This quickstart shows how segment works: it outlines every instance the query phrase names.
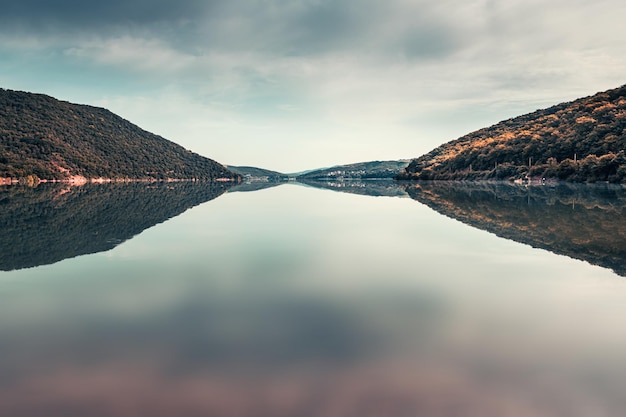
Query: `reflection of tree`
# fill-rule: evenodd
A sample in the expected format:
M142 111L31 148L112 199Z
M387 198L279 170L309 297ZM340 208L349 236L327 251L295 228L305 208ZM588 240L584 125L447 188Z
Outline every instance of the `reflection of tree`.
M407 191L412 198L447 216L505 238L612 269L620 275L626 276L626 189L620 186L600 185L560 185L556 187L533 187L527 188L504 184L487 184L425 182L408 186Z
M229 189L229 192L246 192L259 191L264 189L271 188L281 185L286 183L283 181L259 181L245 182L245 181L235 185Z
M213 199L225 192L231 185L227 183L185 183L178 183L85 185L81 187L63 188L48 185L32 188L13 186L0 188L0 225L2 229L0 236L0 270L11 270L53 263L71 257L108 250L148 228L180 214L189 208Z

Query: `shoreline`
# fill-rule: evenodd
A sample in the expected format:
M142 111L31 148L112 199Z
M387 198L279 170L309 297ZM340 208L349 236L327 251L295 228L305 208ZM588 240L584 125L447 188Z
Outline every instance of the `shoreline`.
M64 184L74 186L80 186L86 184L124 183L161 183L184 182L238 182L238 178L217 178L208 180L197 178L166 178L162 179L150 178L105 178L101 177L97 178L88 178L81 176L72 176L65 179L42 179L29 177L23 178L0 177L0 186L22 185L31 186L35 186L43 183L60 184Z

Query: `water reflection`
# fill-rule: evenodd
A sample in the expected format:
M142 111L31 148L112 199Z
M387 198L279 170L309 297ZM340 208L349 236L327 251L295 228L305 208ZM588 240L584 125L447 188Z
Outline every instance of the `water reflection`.
M300 183L312 187L368 196L409 197L430 207L439 213L501 237L608 268L626 277L626 188L614 185L586 185L560 184L556 186L523 187L506 183L425 182L408 185L389 180L372 181L305 181ZM68 258L109 250L146 229L180 214L189 208L216 198L226 192L250 192L281 186L285 182L257 182L235 185L221 183L193 184L189 183L88 185L80 187L41 186L35 189L26 187L0 187L0 222L3 232L0 236L0 270L11 270L49 264Z
M299 183L317 188L325 189L354 194L365 195L375 197L381 196L394 197L406 197L407 195L404 186L393 180L356 180L342 181L338 180L334 181L329 180L322 181L299 179Z
M79 187L66 187L51 185L42 185L36 188L15 186L0 187L0 223L2 230L0 237L0 270L11 270L49 264L81 255L109 250L146 229L180 214L189 208L218 197L230 187L230 183L160 183L152 184L132 183L128 184L90 184Z
M368 198L352 193L334 193L290 184L256 193L229 192L209 204L200 205L99 255L84 256L45 266L0 273L0 415L77 417L186 416L246 417L267 416L431 416L618 417L626 407L626 336L624 332L626 284L604 269L505 240L451 220L407 198ZM429 194L428 202L455 206L445 198L467 198L461 189L445 193L435 183L410 186L409 195ZM382 189L355 183L351 190L379 195ZM197 192L181 188L173 201ZM384 190L385 194L402 195L404 188ZM496 194L517 196L518 190L506 189ZM484 194L481 187L468 194Z
M258 191L270 188L276 187L286 183L283 181L245 181L241 183L233 186L228 192L247 192Z
M626 188L620 185L604 184L573 184L561 183L557 185L525 187L509 183L465 182L424 182L407 184L390 181L336 181L314 182L305 182L314 187L349 193L373 196L409 197L426 205L441 214L504 238L584 261L610 269L622 276L626 276Z
M505 183L453 183L423 182L407 187L410 197L445 215L477 228L485 230L504 238L523 243L611 269L622 276L626 276L626 188L610 184L590 185L561 184L554 186L523 187Z

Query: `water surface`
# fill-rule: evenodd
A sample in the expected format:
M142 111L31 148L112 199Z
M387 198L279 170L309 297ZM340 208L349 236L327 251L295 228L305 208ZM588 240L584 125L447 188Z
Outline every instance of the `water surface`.
M158 201L182 201L184 195L200 196L162 215L164 204L153 203L137 208L99 198L127 192L104 187L89 190L92 218L83 215L81 230L93 231L92 225L105 216L98 233L105 234L131 214L146 220L140 228L118 236L114 244L95 251L66 250L67 256L6 266L0 276L0 415L23 416L206 416L621 416L626 408L626 331L626 283L620 275L620 236L585 253L580 239L563 250L567 237L545 239L526 213L518 222L502 199L519 203L516 196L528 189L496 189L496 204L487 204L494 189L417 186L389 188L377 182L373 197L358 183L347 186L325 186L343 193L294 184L248 192L211 189L160 190ZM578 207L586 207L587 215L577 211L572 221L591 218L598 224L614 221L613 235L620 235L623 223L622 188L608 193L577 190ZM532 196L545 194L552 197L532 200L533 216L554 217L567 224L566 211L550 212L558 201L572 202L557 189L530 190ZM33 256L56 244L57 254L73 245L61 228L57 238L40 247L29 243ZM5 196L3 207L32 207L26 196ZM507 236L500 230L531 231L529 241ZM28 191L43 204L51 204L42 187ZM151 201L139 187L129 201ZM20 243L20 224L13 223L11 239ZM612 263L594 262L604 250ZM37 225L43 235L52 236L43 224ZM78 207L83 199L69 192ZM579 200L590 193L593 204ZM5 215L3 228L12 221ZM2 247L12 247L6 237Z

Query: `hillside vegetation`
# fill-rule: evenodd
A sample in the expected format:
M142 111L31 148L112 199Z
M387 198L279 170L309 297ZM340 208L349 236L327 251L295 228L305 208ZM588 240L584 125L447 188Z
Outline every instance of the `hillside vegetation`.
M64 180L74 176L90 178L133 179L197 179L210 180L218 178L236 178L235 174L216 162L192 152L170 141L146 131L105 109L60 101L45 95L0 89L0 178L35 178L57 180Z
M587 182L606 181L618 183L626 181L626 158L624 152L626 148L626 85L593 96L562 104L504 121L490 127L482 129L445 144L414 160L397 178L410 180L519 179L527 177L553 178L573 182Z
M232 166L228 165L227 168L231 171L238 174L242 175L243 179L249 181L284 181L289 179L288 175L279 172L256 167L244 166Z
M398 161L376 161L364 162L335 166L306 172L306 173L296 175L297 180L324 180L359 179L363 180L370 179L392 179L404 168L409 164L409 160L402 160Z

